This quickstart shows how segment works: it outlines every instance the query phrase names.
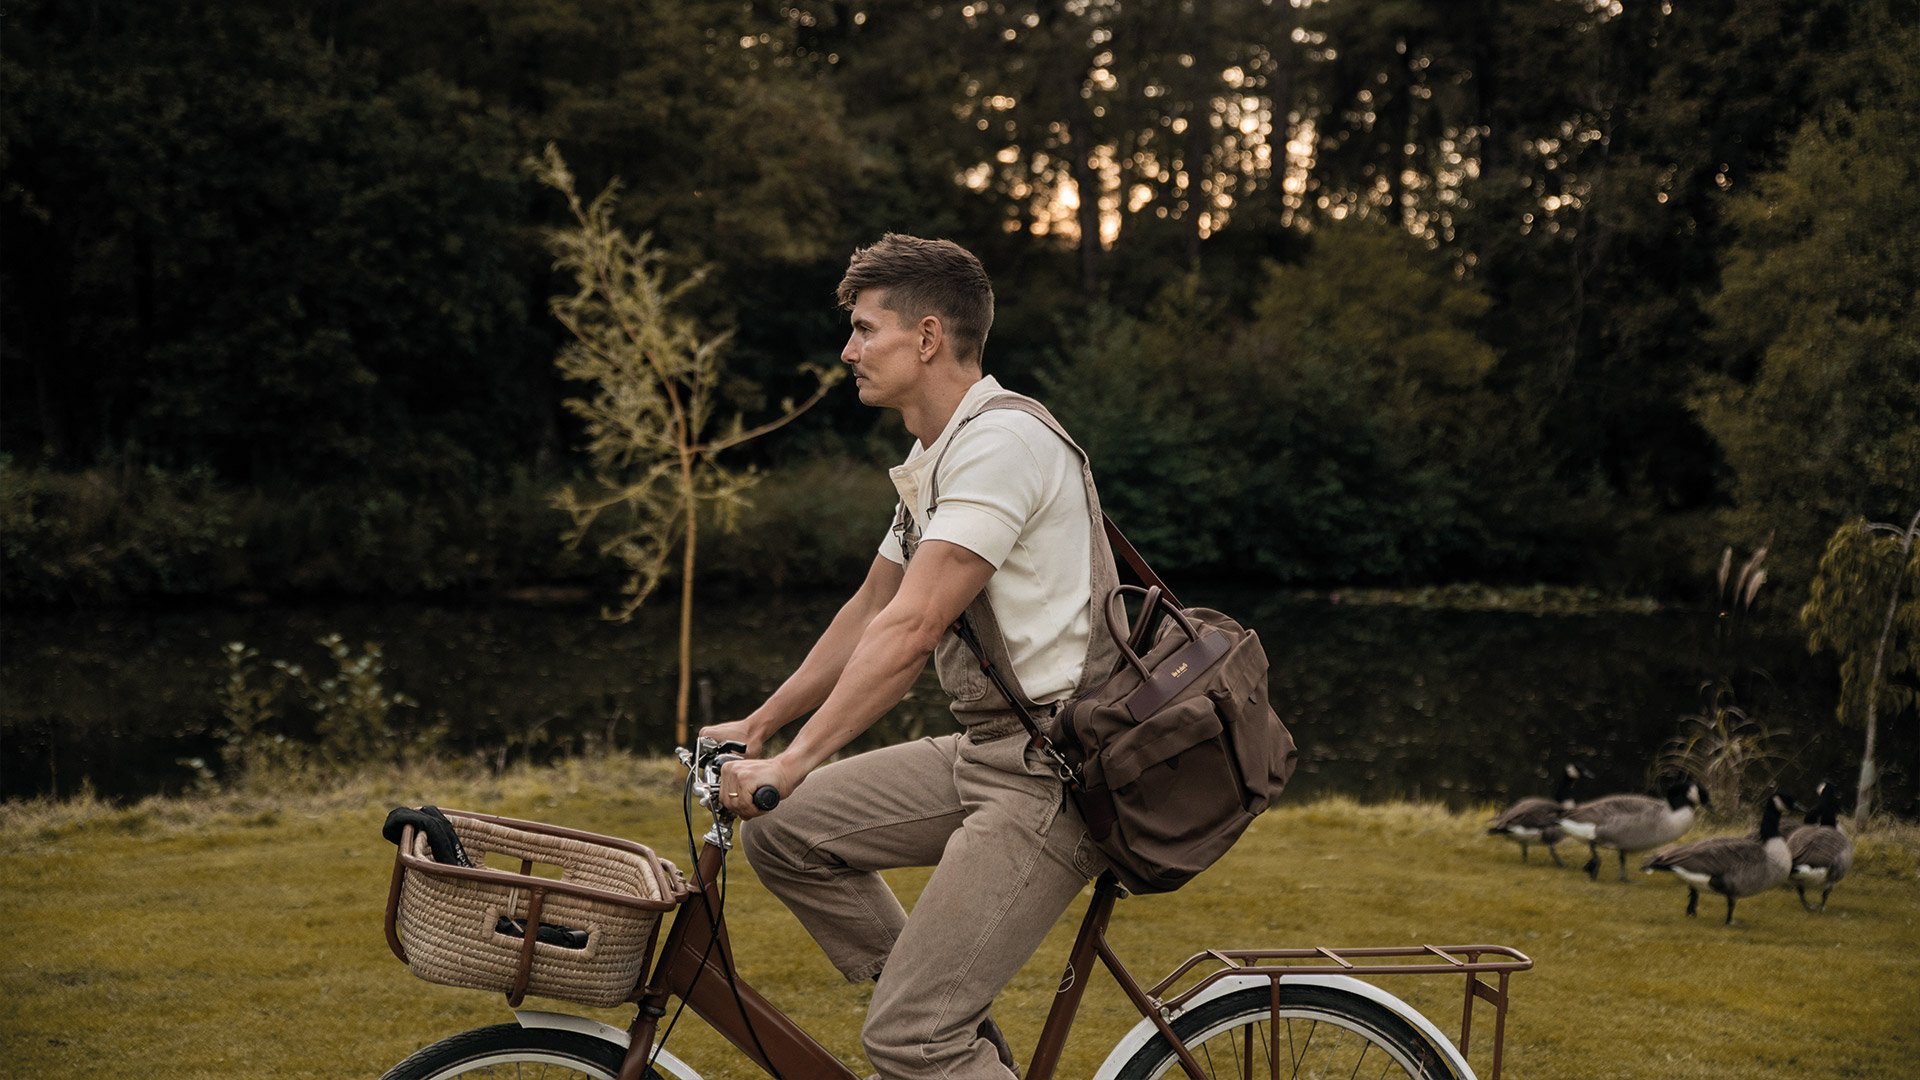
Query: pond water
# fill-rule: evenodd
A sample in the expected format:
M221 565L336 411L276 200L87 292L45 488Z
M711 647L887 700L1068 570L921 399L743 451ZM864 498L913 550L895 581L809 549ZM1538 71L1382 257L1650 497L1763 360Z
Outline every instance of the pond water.
M1776 732L1782 783L1807 792L1820 776L1853 781L1861 735L1833 725L1834 675L1830 657L1809 657L1791 624L1754 631L1735 648L1716 635L1710 613L1546 615L1353 604L1280 593L1213 590L1186 599L1229 611L1260 630L1274 664L1271 698L1301 745L1302 759L1289 796L1343 793L1366 799L1416 797L1460 805L1546 790L1549 767L1579 759L1597 775L1589 791L1645 789L1660 749L1701 706L1701 685L1731 675L1749 714ZM0 630L0 796L70 795L85 785L110 798L183 790L195 780L189 758L215 762L223 645L234 640L315 671L332 668L316 639L337 631L354 647L371 640L384 648L388 686L420 702L403 721L444 720L453 751L500 761L552 757L604 744L663 752L673 743L674 605L656 602L629 624L606 623L589 604L501 604L214 607L9 615ZM758 703L798 663L839 602L837 595L710 600L698 612L696 666L715 717L729 719ZM952 722L930 674L862 744L951 729ZM1908 723L1882 736L1891 805L1911 806L1916 741Z

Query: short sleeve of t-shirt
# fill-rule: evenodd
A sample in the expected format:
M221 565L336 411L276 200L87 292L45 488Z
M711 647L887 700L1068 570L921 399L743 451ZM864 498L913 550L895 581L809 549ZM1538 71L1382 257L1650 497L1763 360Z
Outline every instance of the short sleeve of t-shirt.
M1041 464L1023 427L1032 426L1039 437L1054 438L1036 419L1011 411L985 415L973 421L953 442L939 471L938 502L924 531L923 540L943 540L973 551L998 569L1016 545L1027 523L1044 503L1052 476Z

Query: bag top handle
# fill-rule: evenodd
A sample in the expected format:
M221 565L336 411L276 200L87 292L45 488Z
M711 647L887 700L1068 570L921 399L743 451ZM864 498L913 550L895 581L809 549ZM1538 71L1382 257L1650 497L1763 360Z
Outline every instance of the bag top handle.
M1135 669L1144 684L1153 678L1138 653L1151 646L1153 629L1161 615L1171 616L1190 642L1199 640L1200 631L1159 586L1144 587L1121 585L1111 591L1105 601L1108 628L1123 660ZM1124 635L1120 627L1125 621L1124 594L1140 594L1143 598L1140 626L1136 632Z

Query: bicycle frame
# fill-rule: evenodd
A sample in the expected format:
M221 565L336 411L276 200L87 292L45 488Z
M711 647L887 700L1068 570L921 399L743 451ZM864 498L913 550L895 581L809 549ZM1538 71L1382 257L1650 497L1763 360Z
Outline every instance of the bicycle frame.
M770 1075L838 1080L857 1080L853 1072L732 971L732 951L719 896L719 877L726 850L725 840L710 833L696 861L695 890L688 896L674 918L639 1003L640 1010L629 1032L629 1049L618 1080L641 1080L656 1028L670 997L676 997Z
M1144 989L1105 939L1114 905L1125 893L1109 874L1098 880L1025 1076L1030 1080L1052 1080L1096 961L1104 966L1143 1018L1131 1043L1143 1043L1156 1031L1174 1047L1189 1078L1203 1080L1201 1069L1170 1025L1173 1019L1215 991L1261 980L1273 985L1276 1011L1280 980L1322 981L1360 976L1455 974L1466 979L1458 1060L1464 1066L1475 999L1490 1003L1495 1011L1491 1080L1500 1080L1509 974L1531 968L1532 960L1513 949L1492 945L1244 950L1210 950L1194 955L1153 987ZM640 1011L627 1034L629 1049L619 1080L639 1080L670 997L677 997L770 1075L813 1080L856 1080L855 1074L732 971L732 951L719 901L718 877L726 850L711 833L697 861L696 888L676 914L648 983L639 997ZM1420 1014L1383 991L1375 991L1447 1049L1452 1045ZM1192 974L1198 980L1170 998L1160 996ZM1480 979L1483 974L1497 975L1497 987ZM1115 1056L1131 1053L1127 1039ZM1367 962L1388 956L1399 962Z

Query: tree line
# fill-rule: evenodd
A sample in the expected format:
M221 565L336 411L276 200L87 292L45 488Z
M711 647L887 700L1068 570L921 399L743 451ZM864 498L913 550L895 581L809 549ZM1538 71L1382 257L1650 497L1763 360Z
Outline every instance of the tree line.
M523 164L551 141L590 192L620 182L620 226L649 235L675 274L708 273L683 300L699 323L728 339L727 407L754 414L811 388L799 365L830 360L845 331L830 294L851 250L890 229L956 238L983 256L1001 298L988 368L1013 387L1042 392L1095 456L1113 515L1164 565L1283 582L1575 581L1664 593L1686 588L1724 545L1772 543L1782 582L1799 589L1840 521L1905 513L1920 475L1920 135L1920 6L1908 0L1024 0L901 5L832 0L229 0L225 3L15 0L0 23L0 462L7 593L49 599L265 586L363 591L472 586L585 572L559 551L545 493L582 468L548 296L564 288L543 239L568 213ZM782 506L781 476L818 479L821 462L897 457L900 431L839 393L749 456L767 472L765 504ZM778 529L858 530L861 540L816 562L864 561L885 511L849 497L847 514L782 515Z

